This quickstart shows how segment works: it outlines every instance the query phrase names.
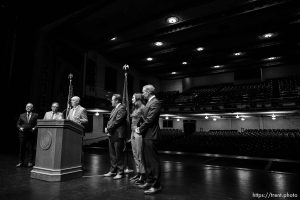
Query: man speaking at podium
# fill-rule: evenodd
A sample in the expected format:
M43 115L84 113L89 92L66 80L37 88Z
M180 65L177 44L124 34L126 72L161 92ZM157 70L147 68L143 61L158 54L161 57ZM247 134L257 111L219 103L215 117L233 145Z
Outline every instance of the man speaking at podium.
M72 108L69 112L67 118L68 119L75 122L76 123L82 125L84 125L88 123L87 112L85 108L79 105L80 101L80 98L77 96L73 96L71 99L71 104Z

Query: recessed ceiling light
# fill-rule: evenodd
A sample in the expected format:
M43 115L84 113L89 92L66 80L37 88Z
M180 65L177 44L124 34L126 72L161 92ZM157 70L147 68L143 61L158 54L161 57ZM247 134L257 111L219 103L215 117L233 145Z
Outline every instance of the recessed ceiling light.
M181 63L184 65L186 65L189 64L185 61Z
M96 111L95 116L99 116L99 112L97 112Z
M267 39L272 38L278 35L277 33L266 33L264 34L259 36L260 39Z
M216 69L219 68L220 68L224 65L216 65L212 67Z
M170 118L167 116L164 118L167 120Z
M168 23L170 24L174 24L178 22L179 20L177 17L173 16L171 18L170 16L167 20Z
M206 114L205 119L208 119L208 116Z
M213 117L213 121L216 121L218 119L214 118Z
M246 119L242 117L241 120L244 121Z
M118 37L114 37L109 40L113 41L117 39L117 38Z
M236 115L237 120L239 117L239 115Z
M173 75L178 73L176 72L171 72L172 75L173 73Z
M178 117L177 119L178 123L180 120Z
M154 59L151 57L146 58L147 61L152 61Z
M262 60L269 61L276 60L280 58L281 57L269 57Z
M163 42L158 41L154 43L156 47L157 46L162 46L163 44Z
M244 54L243 52L237 52L232 54L235 56L240 56Z
M195 50L199 51L203 51L205 49L203 47L199 47Z

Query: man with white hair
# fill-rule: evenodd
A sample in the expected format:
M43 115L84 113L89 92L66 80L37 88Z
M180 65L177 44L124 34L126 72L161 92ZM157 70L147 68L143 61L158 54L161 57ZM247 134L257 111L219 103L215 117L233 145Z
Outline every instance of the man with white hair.
M71 102L72 108L69 112L67 118L68 119L75 122L76 123L81 124L79 125L84 125L88 123L87 112L85 108L81 106L80 105L80 98L78 96L74 96L71 98Z
M153 194L158 192L161 190L160 175L161 171L160 166L160 160L158 154L157 148L159 136L159 120L161 104L159 100L154 95L155 91L155 87L152 85L145 85L142 90L144 98L148 100L148 101L144 109L144 120L140 126L136 129L136 133L143 136L143 154L145 163L146 175L146 183L142 185L138 185L138 188L145 189L144 194Z

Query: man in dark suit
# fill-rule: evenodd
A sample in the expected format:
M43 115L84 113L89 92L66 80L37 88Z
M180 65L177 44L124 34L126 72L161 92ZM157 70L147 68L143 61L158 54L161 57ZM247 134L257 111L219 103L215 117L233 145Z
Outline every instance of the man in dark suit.
M35 154L35 149L37 134L37 121L38 115L39 114L31 112L33 111L33 104L31 103L27 103L26 108L26 112L22 114L21 113L17 122L17 127L19 131L19 162L16 166L16 167L20 167L25 166L24 160L25 161L26 154L28 151L28 155L29 159L27 166L32 167L34 162Z
M110 170L108 173L104 174L105 177L109 177L114 176L113 179L120 179L124 177L124 151L123 153L124 148L126 128L126 108L125 106L121 104L122 98L120 94L114 94L112 97L112 105L114 108L110 114L110 118L105 129L105 131L109 137L109 147L110 159L111 165Z
M144 122L135 131L143 136L143 152L145 164L146 174L146 183L142 185L139 185L140 188L145 189L144 194L153 194L161 190L160 175L160 162L158 154L157 148L159 129L159 120L161 104L156 98L154 94L155 92L155 87L152 85L147 85L143 87L143 95L148 101L144 109Z

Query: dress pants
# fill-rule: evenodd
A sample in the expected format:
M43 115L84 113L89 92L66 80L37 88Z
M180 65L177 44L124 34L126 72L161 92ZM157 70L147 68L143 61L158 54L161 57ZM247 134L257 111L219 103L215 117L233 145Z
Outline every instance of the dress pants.
M141 135L139 135L133 131L132 133L131 142L132 150L135 163L136 168L136 172L139 173L145 173L145 169L143 161L143 154L142 150L143 143L143 139Z
M160 179L161 174L160 176L161 171L160 166L160 161L157 148L157 143L159 143L155 140L145 139L143 139L143 149L144 161L146 172L146 182L151 184L151 186L155 188L159 188L161 186Z
M117 140L113 142L109 139L109 149L110 159L111 165L110 172L122 174L124 173L124 140L122 137L121 139L117 139Z
M19 135L19 161L20 163L24 163L26 156L27 153L28 155L28 162L34 163L35 158L36 140L36 136L34 133L30 133L26 134L27 133L23 133Z

